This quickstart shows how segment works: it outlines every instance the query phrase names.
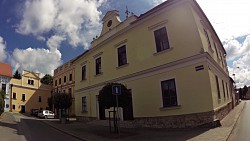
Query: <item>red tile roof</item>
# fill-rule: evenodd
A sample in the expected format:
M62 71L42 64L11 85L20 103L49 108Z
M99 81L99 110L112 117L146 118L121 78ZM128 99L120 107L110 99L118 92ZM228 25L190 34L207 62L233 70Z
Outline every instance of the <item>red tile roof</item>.
M0 63L0 75L11 77L12 77L12 72L10 64L5 63L1 62Z

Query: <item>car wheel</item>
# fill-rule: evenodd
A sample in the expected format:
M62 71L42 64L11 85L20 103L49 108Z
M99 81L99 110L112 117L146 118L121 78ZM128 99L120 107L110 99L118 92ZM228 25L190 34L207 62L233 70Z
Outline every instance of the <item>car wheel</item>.
M45 116L45 120L46 119L49 117Z

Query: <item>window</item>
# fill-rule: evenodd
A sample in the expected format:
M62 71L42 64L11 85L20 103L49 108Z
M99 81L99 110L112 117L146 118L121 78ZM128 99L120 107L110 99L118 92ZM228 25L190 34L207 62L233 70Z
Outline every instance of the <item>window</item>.
M61 85L61 78L59 78L59 85Z
M28 79L28 84L30 85L34 85L34 80Z
M162 95L163 103L163 107L168 107L177 106L177 96L176 92L175 79L169 79L171 80L162 81L161 83Z
M25 101L25 94L22 94L22 100Z
M161 52L162 51L170 48L168 39L166 27L164 27L159 29L155 31L154 32L155 40L157 52Z
M213 42L215 49L218 60L219 58L217 49L216 44L217 43Z
M118 66L121 66L127 64L126 48L126 45L124 45L118 48Z
M66 79L67 79L65 75L64 77L64 83L66 83Z
M207 32L204 28L204 32L207 39L208 45L211 49L211 45L209 37Z
M226 82L226 86L227 98L229 98L229 93L228 88L228 84Z
M16 93L13 93L13 99L16 99Z
M86 65L82 66L82 80L85 80L86 78Z
M87 105L86 96L85 96L83 97L82 98L82 112L86 112L87 110Z
M219 76L215 75L216 82L217 90L218 99L221 99L220 93L220 89L219 84L218 77Z
M55 86L57 86L57 80L55 80Z
M69 81L72 81L72 72L69 76Z
M6 84L2 84L2 90L5 91L6 91Z
M43 97L39 96L38 102L42 102L42 98Z
M96 59L96 75L101 74L101 57L100 57Z
M12 109L16 110L15 109L15 105L12 105Z
M222 79L222 84L223 90L224 100L226 97L225 90L224 81Z

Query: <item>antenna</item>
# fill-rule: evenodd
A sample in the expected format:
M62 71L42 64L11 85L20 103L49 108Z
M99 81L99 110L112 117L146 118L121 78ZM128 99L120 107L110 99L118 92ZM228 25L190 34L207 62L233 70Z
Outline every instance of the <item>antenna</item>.
M128 18L128 16L130 12L130 10L129 12L126 4L126 8L125 15L126 13L126 18Z

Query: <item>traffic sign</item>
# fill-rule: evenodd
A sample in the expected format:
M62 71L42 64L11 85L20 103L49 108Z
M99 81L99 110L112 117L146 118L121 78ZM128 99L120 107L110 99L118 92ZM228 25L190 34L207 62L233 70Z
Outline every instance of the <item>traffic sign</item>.
M122 94L121 91L121 85L112 85L112 94L115 95L121 95Z

